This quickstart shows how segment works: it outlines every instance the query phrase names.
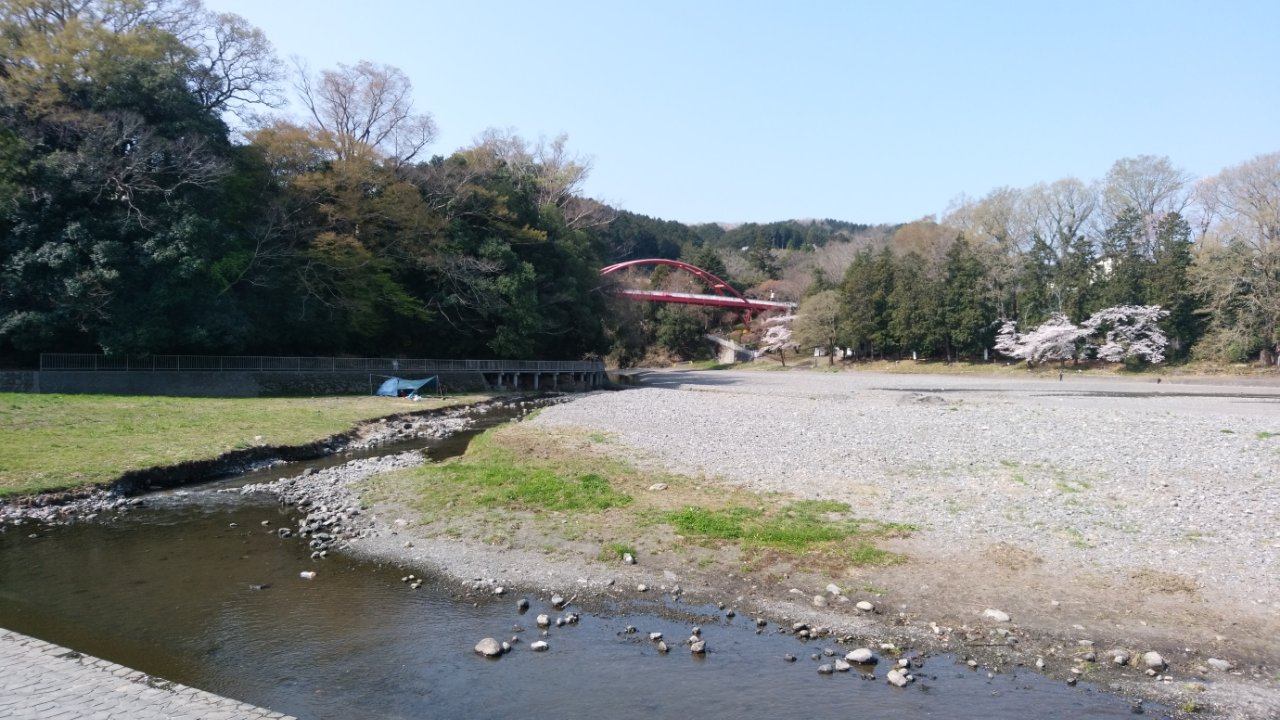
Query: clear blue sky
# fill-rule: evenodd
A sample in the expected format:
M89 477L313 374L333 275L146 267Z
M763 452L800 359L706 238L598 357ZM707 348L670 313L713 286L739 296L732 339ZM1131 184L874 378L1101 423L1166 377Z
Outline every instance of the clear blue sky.
M1066 2L779 2L383 0L205 0L209 7L242 15L268 35L282 59L299 55L314 69L366 60L398 66L413 80L418 108L432 112L441 131L431 151L445 155L470 143L487 127L513 128L528 139L567 133L571 149L594 159L586 193L633 212L679 221L767 221L821 216L866 223L907 221L942 212L960 193L978 198L997 186L1021 187L1071 176L1087 181L1101 178L1118 158L1160 154L1199 177L1280 148L1280 3L1273 0Z

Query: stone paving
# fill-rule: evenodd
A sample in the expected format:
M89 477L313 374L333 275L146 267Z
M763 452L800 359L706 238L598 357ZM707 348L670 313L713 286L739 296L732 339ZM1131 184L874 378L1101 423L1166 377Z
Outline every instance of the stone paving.
M230 720L248 719L295 720L289 716L153 677L142 672L0 628L0 720Z

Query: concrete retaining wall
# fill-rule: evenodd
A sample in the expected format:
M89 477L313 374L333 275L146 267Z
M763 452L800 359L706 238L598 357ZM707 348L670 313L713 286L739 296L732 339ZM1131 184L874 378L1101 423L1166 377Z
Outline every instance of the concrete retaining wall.
M34 371L0 371L0 392L27 393L34 393L39 392L37 377L38 373Z

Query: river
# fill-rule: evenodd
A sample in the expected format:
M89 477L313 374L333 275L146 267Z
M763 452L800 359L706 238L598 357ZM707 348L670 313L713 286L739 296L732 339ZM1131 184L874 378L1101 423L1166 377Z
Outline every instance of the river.
M291 512L266 499L216 491L222 487L297 471L274 467L257 475L147 496L146 507L62 526L27 524L0 531L0 625L165 678L307 719L538 717L619 719L685 716L720 718L811 718L836 714L870 718L1117 718L1131 715L1131 702L1086 686L1068 687L1017 667L991 676L946 656L929 657L913 684L899 690L885 683L883 662L869 681L856 672L819 676L813 656L827 648L848 651L829 640L803 641L769 627L759 635L750 619L667 599L637 605L594 607L575 625L549 629L547 653L530 652L529 643L540 638L533 619L540 612L562 615L537 594L466 596L458 585L430 575L418 591L401 581L410 570L336 554L314 562L303 538L278 539L274 529L295 523ZM485 636L520 639L513 652L497 660L482 659L471 648ZM693 657L681 644L693 624L701 624L709 653ZM662 632L673 649L664 656L648 638L650 632ZM464 439L456 437L435 452L455 453ZM528 613L517 610L518 596L532 601ZM309 568L318 574L310 581L298 575Z

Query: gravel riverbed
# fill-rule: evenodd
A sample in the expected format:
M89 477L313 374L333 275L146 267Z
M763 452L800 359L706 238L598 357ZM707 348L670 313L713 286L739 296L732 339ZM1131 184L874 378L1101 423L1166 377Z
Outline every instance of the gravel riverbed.
M871 594L898 628L954 626L964 649L998 648L988 662L1029 663L1059 676L1101 672L1111 686L1203 709L1208 701L1218 717L1273 718L1280 704L1280 392L1280 383L1103 378L1074 375L998 377L802 372L665 372L647 373L642 389L596 394L543 411L533 422L552 428L574 427L610 433L610 454L649 467L766 492L845 501L861 517L916 526L911 538L890 543L907 561L887 568L850 568L835 582ZM785 594L807 599L825 580L800 574L762 591L786 607ZM1162 649L1168 669L1141 674L1104 660L1140 656L1154 648Z
M660 375L659 387L596 395L545 410L534 422L604 429L625 446L668 469L766 490L847 501L861 514L882 521L912 523L938 545L1005 542L1063 562L1121 569L1156 569L1183 577L1202 589L1228 591L1280 612L1280 387L1232 387L1081 380L1014 381L938 376L880 376L864 374L721 372Z

